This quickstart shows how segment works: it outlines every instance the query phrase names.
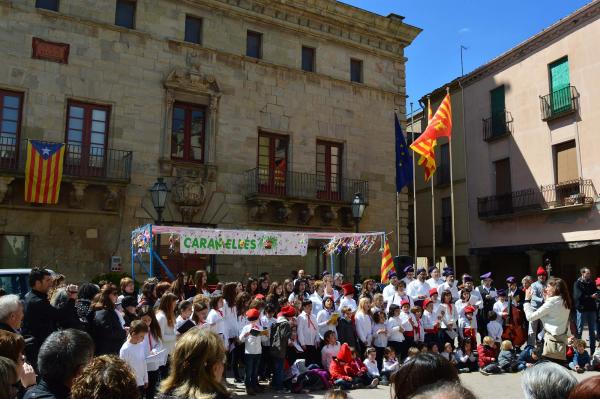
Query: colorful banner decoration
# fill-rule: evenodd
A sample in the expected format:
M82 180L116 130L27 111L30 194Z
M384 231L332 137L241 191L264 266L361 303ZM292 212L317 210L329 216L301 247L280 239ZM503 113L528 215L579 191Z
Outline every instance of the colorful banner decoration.
M49 143L36 140L29 140L27 146L27 154L25 176L25 202L45 204L55 204L58 202L63 170L63 163L65 148L64 143Z
M194 229L180 233L179 242L180 253L197 254L246 255L288 255L305 256L308 248L308 238L305 233L295 232L262 231L229 230L207 229Z

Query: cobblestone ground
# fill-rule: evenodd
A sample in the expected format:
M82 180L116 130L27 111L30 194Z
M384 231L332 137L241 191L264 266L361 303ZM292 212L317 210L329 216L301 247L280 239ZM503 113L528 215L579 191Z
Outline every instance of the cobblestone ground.
M492 376L485 376L477 372L475 373L461 375L461 379L462 383L474 392L479 399L524 399L520 384L521 380L520 373L516 374L507 374ZM376 389L365 389L349 391L350 398L355 399L361 399L365 398L374 399L391 399L390 387L381 386ZM256 399L277 398L288 399L307 399L312 398L319 399L324 396L324 392L315 392L310 394L278 395L270 391L268 391L263 394L255 396ZM596 372L587 372L582 374L572 373L579 381L600 374ZM242 396L246 397L243 384L236 384L236 396ZM234 381L229 379L227 380L231 383Z

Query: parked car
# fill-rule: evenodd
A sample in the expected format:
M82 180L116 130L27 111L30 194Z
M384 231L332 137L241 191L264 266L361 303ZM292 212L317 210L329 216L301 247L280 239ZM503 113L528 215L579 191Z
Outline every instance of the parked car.
M25 295L29 290L28 277L29 277L30 269L21 268L23 269L0 269L0 287L8 294L14 294L18 295L23 299Z

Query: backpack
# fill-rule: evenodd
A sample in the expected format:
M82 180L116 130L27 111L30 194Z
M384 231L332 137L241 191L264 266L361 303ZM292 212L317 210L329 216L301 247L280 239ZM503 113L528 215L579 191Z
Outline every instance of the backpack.
M280 358L285 358L289 337L284 337L284 331L283 324L290 324L286 321L284 322L277 322L273 324L271 328L270 343L270 354L275 357Z

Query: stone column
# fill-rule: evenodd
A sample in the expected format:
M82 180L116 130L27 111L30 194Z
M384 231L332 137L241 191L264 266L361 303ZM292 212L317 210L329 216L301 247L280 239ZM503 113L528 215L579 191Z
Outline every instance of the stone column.
M205 137L205 163L210 164L214 164L216 160L216 139L218 123L217 122L218 105L219 97L213 94L210 98L208 117L207 119Z

